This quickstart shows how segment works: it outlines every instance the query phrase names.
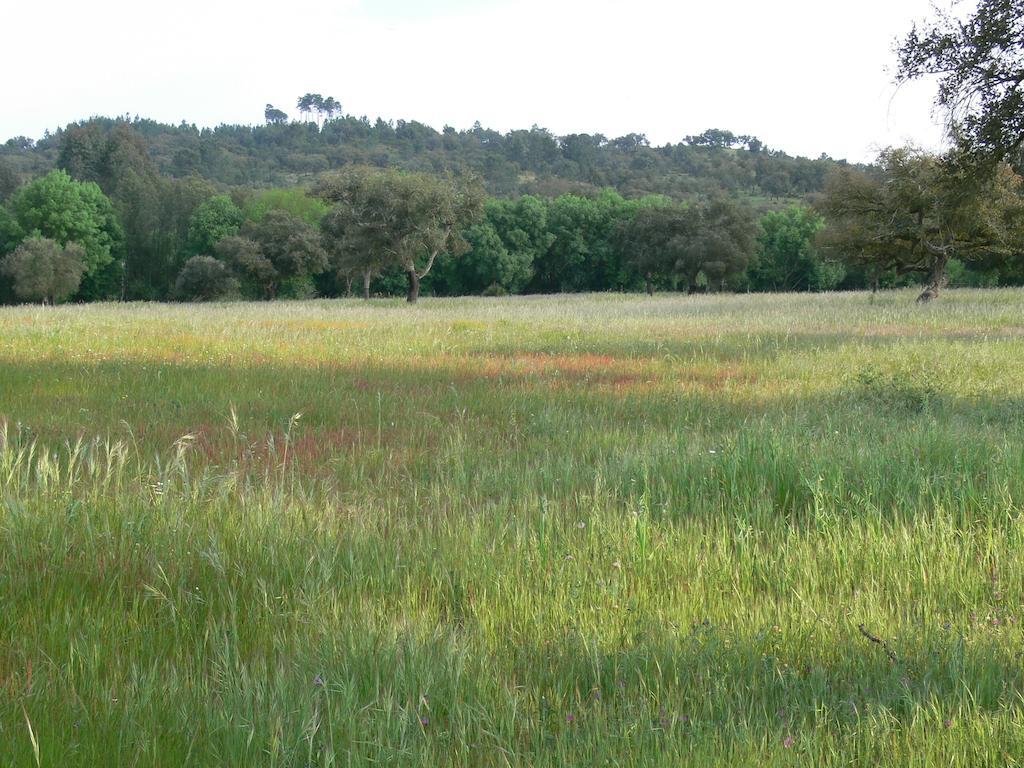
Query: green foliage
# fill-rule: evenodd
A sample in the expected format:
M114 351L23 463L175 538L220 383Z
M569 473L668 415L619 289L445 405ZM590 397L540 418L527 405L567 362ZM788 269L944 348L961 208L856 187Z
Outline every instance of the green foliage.
M65 136L84 126L106 134L126 124L142 137L160 172L182 178L197 174L223 185L258 186L286 186L315 181L315 175L360 164L416 171L444 169L479 176L489 194L510 199L526 194L548 197L571 193L590 197L611 186L631 200L650 194L665 194L679 201L717 194L776 196L793 199L821 189L828 170L836 164L832 159L794 157L778 150L767 150L751 136L745 148L682 142L655 147L637 132L611 139L598 135L556 136L544 128L516 129L504 134L478 126L465 130L437 130L413 120L375 121L348 115L325 120L319 130L307 123L314 109L297 122L259 126L225 125L202 130L188 124L166 125L143 119L132 120L98 118L70 126L24 148L10 148L9 153L27 165L51 162Z
M233 297L239 294L239 283L225 263L211 256L194 256L186 262L176 280L174 294L177 299L185 301L210 301Z
M483 213L484 193L475 180L396 171L383 171L361 168L321 179L316 190L317 195L334 205L334 213L327 227L328 233L332 233L336 252L354 261L353 269L371 270L393 268L406 273L409 281L408 300L413 303L418 297L420 280L430 272L438 256L445 252L457 257L469 247L462 235L463 229L479 219Z
M547 228L547 203L535 197L525 196L515 201L489 200L484 209L484 221L463 232L470 249L459 256L451 256L442 262L432 284L441 286L446 294L459 294L501 291L508 293L521 293L529 283L534 273L534 263L543 256L556 238Z
M920 300L932 299L947 281L946 268L951 258L967 261L1009 259L1024 250L1024 182L1005 164L995 166L990 173L976 173L957 152L940 157L904 147L881 152L878 172L870 174L846 168L833 174L818 204L829 225L819 235L818 242L827 252L877 276L891 270L898 274L916 273L925 276L928 285Z
M730 281L741 279L745 274L754 252L757 225L749 209L725 198L717 198L707 202L693 205L687 210L693 218L691 234L683 239L676 263L676 269L685 284L692 291L703 277L709 290L724 290Z
M783 211L765 213L760 220L761 232L758 238L757 256L751 268L751 287L755 290L780 291L825 291L835 289L845 277L845 270L840 263L823 260L815 245L816 234L824 227L824 219L812 209L799 206L791 206Z
M237 234L246 218L229 195L215 195L199 205L189 219L188 230L188 242L190 250L195 254L199 255L212 253L218 242L224 238Z
M247 222L242 230L242 235L257 243L262 253L274 269L274 278L266 283L267 294L271 298L276 295L281 281L303 279L324 271L328 265L327 256L323 248L318 230L299 217L280 209L272 209L257 221Z
M56 170L20 188L10 199L9 208L14 220L21 232L51 239L63 245L73 242L84 248L83 262L85 269L80 297L87 299L106 298L116 295L118 289L117 278L119 267L114 260L119 256L123 238L123 231L111 202L95 183L74 181L65 171Z
M83 247L74 242L63 245L53 240L34 236L23 241L15 250L0 261L0 272L11 280L13 291L18 298L28 301L40 301L51 304L59 303L77 292L86 269L85 265L86 253Z
M312 295L313 290L310 278L326 270L328 266L328 257L323 245L319 231L300 218L280 209L271 209L258 220L246 222L239 234L220 238L215 247L217 255L243 278L248 296L270 299L277 297L283 288L287 288L286 296L302 298Z
M95 123L68 127L61 140L57 164L79 180L96 182L110 196L124 229L124 291L127 298L164 299L170 295L175 278L189 254L187 244L189 219L199 205L214 194L213 185L196 177L175 180L161 175L150 155L145 140L134 128L122 123L105 132Z
M547 217L547 228L552 240L546 251L535 260L535 278L530 283L529 290L537 292L563 292L597 290L621 290L635 287L636 277L615 244L615 234L621 222L633 215L640 205L637 201L627 201L613 190L605 190L596 199L566 194L549 202Z
M267 124L281 124L286 123L288 119L288 114L268 103L265 108L264 116Z
M16 190L20 184L20 179L19 175L11 163L0 156L0 204L3 204Z
M288 189L274 189L261 191L254 194L246 201L242 208L244 219L250 221L260 221L270 210L281 210L301 219L311 226L319 226L330 207L320 199L309 194L304 188L290 188Z
M231 268L242 280L243 294L248 298L272 298L280 281L280 276L270 259L263 253L260 244L249 238L236 235L231 235L221 239L217 244L215 250L217 257Z
M998 287L1001 273L1007 270L987 269L979 269L977 264L968 265L955 258L950 260L947 266L947 274L950 288L993 288Z
M521 257L516 259L508 252L493 225L486 221L471 226L462 233L469 249L458 256L450 256L439 261L433 275L436 281L443 284L447 292L457 295L478 294L491 287L499 286L508 293L508 285L524 286L532 274L531 262Z
M383 247L383 241L378 235L376 227L365 226L360 211L350 203L334 205L321 221L322 241L328 256L329 267L337 282L346 284L350 293L353 280L358 276L362 279L364 298L369 299L371 281L389 265L389 259Z
M1024 58L1024 0L981 0L970 16L965 19L952 8L947 11L935 5L938 19L922 28L914 27L898 47L898 80L903 82L924 77L939 77L937 104L948 112L952 137L975 159L991 163L1008 159L1021 163L1024 159Z
M489 200L485 208L485 215L488 222L493 226L513 260L523 264L532 266L547 250L554 243L555 237L548 229L548 203L536 197L527 195L513 201Z
M487 155L499 150L525 165L586 168L587 183L542 177L536 171L507 175L501 163L487 162L487 184L532 180L545 192L564 192L547 200L530 195L487 201L480 218L481 190L451 177L358 167L323 177L314 196L297 187L215 194L212 184L194 175L175 180L159 173L168 134L154 123L97 120L73 126L41 144L81 181L95 181L108 195L124 235L117 259L87 277L79 298L121 296L132 299L165 299L173 294L175 281L189 256L219 254L235 269L247 296L339 294L361 281L364 293L393 293L404 278L413 297L421 276L434 294L635 290L645 285L693 290L813 290L902 285L957 256L969 267L955 281L967 285L1024 281L1015 232L1021 229L1019 181L1002 170L979 182L955 162L924 162L913 152L886 156L905 181L885 187L890 209L901 193L905 215L875 211L876 219L911 232L914 216L923 211L930 231L924 241L944 254L908 269L904 244L852 224L859 217L832 212L829 230L816 242L808 241L817 217L795 209L768 213L760 238L746 210L774 205L766 200L705 194L723 188L761 194L785 194L797 171L753 138L712 130L675 148L652 148L641 134L613 139L579 133L562 141L539 128L503 136L477 126L464 134L446 128L438 146L428 127L413 123L363 125L358 139L409 142L406 159L424 158L437 149L459 153L469 137ZM658 173L651 155L685 161L687 175L729 171L729 184L693 187L683 195L704 194L683 204L665 196L627 198L602 183L638 191L609 172L611 160ZM317 229L328 264L324 267L315 236L308 236L291 265L279 247L256 242L252 229L272 211L283 212ZM295 132L317 143L330 134L330 148L345 145L342 134L356 125L346 117L315 127L277 124L266 127L269 144L287 143ZM823 160L815 168L839 167L835 177L868 197L880 190L877 174ZM29 232L10 211L0 214L0 252L11 251ZM200 134L187 150L208 160L226 155L205 142L217 131ZM3 153L3 161L24 172L27 151L39 148L30 142ZM342 189L350 182L364 186L361 202ZM220 254L218 242L240 234L249 243L229 242ZM679 210L644 214L632 231L628 226L647 208ZM178 154L179 159L194 172L200 166ZM922 189L940 190L939 195L916 195ZM372 157L374 163L390 162L386 154ZM967 241L988 245L965 250Z
M0 256L14 250L17 246L24 238L25 234L15 218L8 208L0 205Z
M636 272L643 277L648 292L652 293L655 283L672 285L678 275L678 267L688 240L695 235L696 218L693 211L683 206L664 204L642 208L630 219L620 222L617 234L617 243Z

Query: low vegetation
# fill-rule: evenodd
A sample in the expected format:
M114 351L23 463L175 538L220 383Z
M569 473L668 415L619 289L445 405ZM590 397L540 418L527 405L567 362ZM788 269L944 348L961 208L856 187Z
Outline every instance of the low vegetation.
M942 305L916 306L909 291L836 295L598 296L374 302L329 301L262 304L31 306L0 309L0 765L708 765L1011 764L1024 748L1022 567L1024 294L1014 290L945 292Z

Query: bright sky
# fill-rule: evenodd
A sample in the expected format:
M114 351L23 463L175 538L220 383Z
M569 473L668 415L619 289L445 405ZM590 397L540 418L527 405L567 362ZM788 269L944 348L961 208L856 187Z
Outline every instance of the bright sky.
M931 83L895 88L892 78L894 40L930 14L929 0L735 0L709 3L668 0L295 0L267 4L234 0L90 0L52 0L43 6L27 1L4 4L4 41L0 48L0 142L18 134L35 138L71 121L95 115L133 114L173 123L259 123L268 101L296 117L295 99L306 91L337 97L346 113L468 128L476 121L501 131L538 124L557 133L646 133L653 143L675 142L712 126L758 136L770 146L793 154L867 160L882 146L909 141L930 148L941 144L941 122L933 112Z

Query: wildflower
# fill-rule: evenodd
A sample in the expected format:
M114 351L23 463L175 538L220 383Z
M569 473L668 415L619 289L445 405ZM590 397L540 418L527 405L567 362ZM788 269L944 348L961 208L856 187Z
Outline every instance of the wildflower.
M574 723L575 719L573 714L568 712L566 720L568 724L570 724Z
M795 741L794 737L790 734L791 735L787 735L783 742L784 748L788 749L792 747Z
M944 727L947 729L951 728L953 724L951 720L950 719L946 719L945 721L944 719Z
M420 718L420 722L421 726L425 727L429 725L429 717L425 716L421 716Z

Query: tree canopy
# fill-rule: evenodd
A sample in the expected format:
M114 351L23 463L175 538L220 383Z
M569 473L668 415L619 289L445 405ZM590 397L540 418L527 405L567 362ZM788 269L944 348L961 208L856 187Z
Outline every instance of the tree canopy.
M352 229L350 237L363 246L365 262L400 268L408 277L408 302L416 302L421 279L428 275L441 252L457 255L469 249L461 231L481 216L485 198L482 190L474 180L417 173L356 169L349 172L321 179L316 190L318 195L338 208L331 227Z
M55 304L73 295L78 289L85 270L85 249L77 243L71 242L63 246L55 240L34 236L22 242L15 250L0 261L0 271L11 279L14 293L23 300Z
M794 205L780 211L770 211L762 217L756 257L750 271L751 287L756 290L769 291L812 291L831 290L838 286L845 276L845 269L839 261L825 259L815 244L816 235L826 226L824 218L812 209Z
M116 268L123 237L123 230L111 202L96 183L75 181L65 171L55 170L17 190L10 200L9 205L12 221L21 237L38 236L53 240L62 245L74 242L83 249L82 260L84 265L83 298L107 298L118 295L120 287Z
M947 266L952 257L967 262L983 258L1008 257L1024 249L1024 201L1021 178L1003 163L990 175L971 174L955 157L941 156L904 148L886 150L878 157L879 173L870 174L848 169L833 174L817 206L830 223L818 240L824 248L855 265L866 267L875 277L890 269L898 274L917 273L925 276L927 286L920 299L934 299L945 283Z
M991 163L1009 159L1019 163L1024 145L1024 0L980 0L974 12L966 19L959 18L954 9L935 8L936 18L927 24L915 26L898 46L898 80L905 81L931 75L939 77L938 105L947 111L950 133L975 159Z

